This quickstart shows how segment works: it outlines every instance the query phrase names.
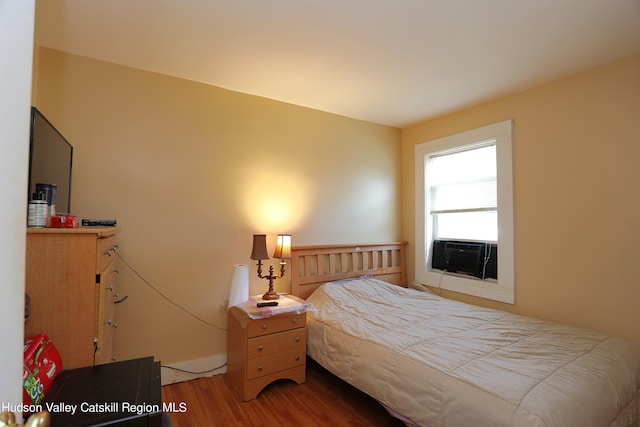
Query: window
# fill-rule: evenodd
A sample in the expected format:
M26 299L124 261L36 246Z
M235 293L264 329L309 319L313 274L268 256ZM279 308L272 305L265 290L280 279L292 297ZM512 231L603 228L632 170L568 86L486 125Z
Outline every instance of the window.
M496 151L495 140L491 140L479 146L465 147L463 151L435 153L425 157L427 176L426 182L430 208L427 220L433 221L434 238L443 239L458 239L488 241L497 241L497 232Z
M417 145L415 153L416 163L416 282L503 302L514 303L512 159L512 121L506 121ZM449 274L430 268L433 255L433 241L447 239L497 244L498 249L497 269L497 280L489 279L482 280L475 278Z

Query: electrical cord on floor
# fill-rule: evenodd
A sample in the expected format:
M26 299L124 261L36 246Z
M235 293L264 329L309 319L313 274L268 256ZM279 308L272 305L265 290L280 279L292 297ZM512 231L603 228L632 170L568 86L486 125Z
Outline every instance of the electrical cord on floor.
M161 297L166 301L178 308L190 316L194 318L208 326L212 327L221 331L227 331L227 329L218 326L208 322L205 320L194 314L185 308L171 300L156 288L148 281L119 254L117 250L115 252L119 259L141 280L157 294Z
M173 367L171 366L161 365L161 368L165 368L189 374L199 375L204 374L210 373L217 370L224 368L227 364L226 361L225 363L217 367L207 370L198 372L186 370L179 368Z

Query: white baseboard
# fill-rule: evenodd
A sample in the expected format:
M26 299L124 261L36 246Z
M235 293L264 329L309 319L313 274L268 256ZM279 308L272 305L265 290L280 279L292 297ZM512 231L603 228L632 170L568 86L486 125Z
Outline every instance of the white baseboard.
M169 364L161 367L161 384L164 385L190 380L203 377L210 377L214 375L222 374L226 373L226 354L220 354L204 358L188 361ZM171 369L171 367L178 369Z

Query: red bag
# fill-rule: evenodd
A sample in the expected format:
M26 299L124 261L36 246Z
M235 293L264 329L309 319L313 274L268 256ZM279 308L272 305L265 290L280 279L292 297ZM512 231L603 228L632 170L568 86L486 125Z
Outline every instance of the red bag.
M45 333L25 339L24 347L23 372L23 404L28 405L39 405L50 388L53 381L62 370L62 360L57 350Z

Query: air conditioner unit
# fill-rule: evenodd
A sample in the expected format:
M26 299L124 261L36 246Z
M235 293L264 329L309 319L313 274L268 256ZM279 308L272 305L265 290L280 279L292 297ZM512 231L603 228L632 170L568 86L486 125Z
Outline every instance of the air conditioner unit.
M492 278L497 279L497 244L493 243L438 240L434 240L433 244L432 261L432 268L449 272L469 275L480 278Z

